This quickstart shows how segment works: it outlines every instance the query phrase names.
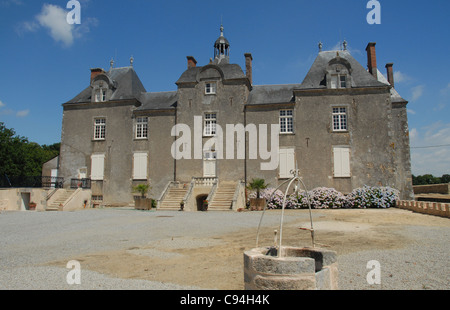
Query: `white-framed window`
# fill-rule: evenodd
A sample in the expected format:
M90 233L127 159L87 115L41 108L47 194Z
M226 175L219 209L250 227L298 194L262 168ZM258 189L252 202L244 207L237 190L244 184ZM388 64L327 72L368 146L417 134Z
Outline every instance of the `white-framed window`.
M144 152L137 152L133 154L133 180L147 180L148 176L147 170L148 160L148 153Z
M104 170L105 154L95 154L91 156L91 180L96 181L100 181L104 179Z
M216 82L207 82L205 86L205 94L216 94L217 85Z
M347 131L348 129L348 125L347 108L343 107L333 107L332 114L333 127L333 131Z
M216 134L217 114L215 113L205 113L204 126L204 136L213 136Z
M346 88L347 86L347 77L348 76L344 75L334 74L336 75L331 75L331 88L333 89L342 88Z
M96 118L94 121L94 140L104 140L106 137L106 118Z
M137 117L136 120L136 139L144 139L148 138L148 117Z
M350 162L350 147L346 146L338 146L333 148L334 166L334 177L337 178L347 178L351 177Z
M294 132L293 125L293 110L280 110L280 114L279 118L280 122L280 133L292 133Z
M294 176L290 172L295 169L295 149L293 148L281 148L283 149L279 149L279 178L290 178Z
M95 91L95 102L102 102L106 101L106 89L100 88Z

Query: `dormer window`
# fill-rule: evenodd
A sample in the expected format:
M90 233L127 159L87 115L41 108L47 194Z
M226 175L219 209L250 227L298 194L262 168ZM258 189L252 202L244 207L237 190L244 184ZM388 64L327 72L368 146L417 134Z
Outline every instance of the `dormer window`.
M331 75L331 83L330 88L333 89L342 88L346 88L347 86L347 76L342 74L334 74L336 75Z
M106 100L106 89L97 89L95 92L95 102L105 102Z
M205 90L205 94L216 94L216 83L214 82L208 82L207 84L206 82Z

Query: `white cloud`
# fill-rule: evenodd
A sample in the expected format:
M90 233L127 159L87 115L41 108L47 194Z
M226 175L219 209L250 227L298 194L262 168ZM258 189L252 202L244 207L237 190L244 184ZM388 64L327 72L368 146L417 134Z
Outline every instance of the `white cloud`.
M4 104L0 99L0 108L2 108L6 106L6 104Z
M50 32L51 37L56 41L60 41L66 46L71 46L74 40L73 31L73 25L67 23L67 11L60 7L55 5L48 4L44 4L41 13L36 17L38 21L41 26L47 28Z
M424 89L425 88L424 85L419 85L417 86L412 88L412 97L411 101L415 101L417 100L423 95Z
M412 80L412 78L405 74L400 71L394 71L394 79L395 83L399 83L406 82Z
M28 116L30 112L30 110L26 109L28 110L22 110L17 112L16 115L18 117L22 118Z
M450 83L448 83L448 84L445 88L440 91L442 95L448 95L446 94L450 93Z
M415 111L411 109L407 109L407 112L412 115L415 115L417 113Z
M410 132L411 150L412 172L415 175L432 174L436 176L441 176L444 174L450 174L450 123L445 124L441 122L436 122L419 130L414 127Z
M98 20L95 18L83 18L80 25L72 25L67 22L67 14L71 11L56 5L48 4L44 4L40 13L31 21L27 21L20 24L16 27L16 32L20 35L27 32L35 32L42 28L46 29L54 40L63 44L63 46L68 47L72 46L75 40L80 38L85 34L90 32L91 28L98 25ZM87 5L87 2L83 2L83 5Z

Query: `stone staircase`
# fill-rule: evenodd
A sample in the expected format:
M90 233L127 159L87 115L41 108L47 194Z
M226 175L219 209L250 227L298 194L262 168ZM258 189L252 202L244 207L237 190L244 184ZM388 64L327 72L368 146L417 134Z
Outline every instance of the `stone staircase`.
M47 202L47 206L46 211L59 211L59 207L61 203L64 207L64 205L69 198L74 194L76 190L58 189Z
M184 188L173 187L169 188L167 193L165 197L161 203L158 209L161 210L179 210L180 208L180 203L184 198L188 190L188 188Z
M219 183L219 184L213 197L211 202L210 202L208 207L208 211L230 211L236 189L237 184L234 182L227 183Z

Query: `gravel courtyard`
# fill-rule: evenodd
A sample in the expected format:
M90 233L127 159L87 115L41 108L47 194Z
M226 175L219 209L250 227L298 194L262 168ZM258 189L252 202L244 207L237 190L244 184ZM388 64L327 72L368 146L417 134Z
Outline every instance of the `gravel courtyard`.
M256 246L256 231L263 212L183 212L139 211L129 208L95 209L73 212L0 212L0 289L7 290L104 290L115 289L138 290L192 290L199 289L240 290L244 288L243 273L243 252ZM339 288L343 290L378 289L401 290L446 290L450 289L450 269L448 259L450 255L450 219L414 213L396 208L384 210L313 210L316 241L322 246L337 252L339 268ZM286 210L283 235L283 245L311 246L310 233L297 228L309 226L309 214L307 210ZM280 211L267 211L264 216L260 238L260 246L273 245L274 233L280 222ZM69 285L65 278L71 270L67 268L67 263L73 260L79 261L81 269L81 284ZM373 260L379 261L381 269L381 284L371 284L367 283L366 276L371 271L366 264Z

